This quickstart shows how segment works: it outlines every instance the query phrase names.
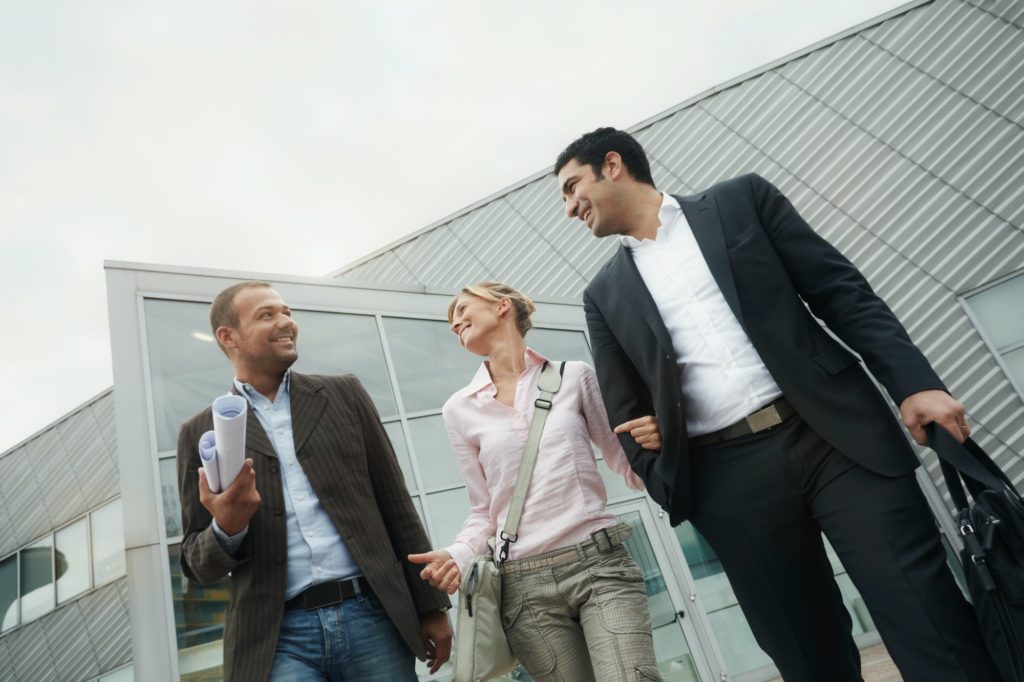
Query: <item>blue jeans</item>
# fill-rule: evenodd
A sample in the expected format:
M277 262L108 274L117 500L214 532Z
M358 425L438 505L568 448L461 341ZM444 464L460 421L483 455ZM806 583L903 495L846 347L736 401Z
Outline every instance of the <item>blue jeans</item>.
M335 682L360 682L366 680L417 681L414 656L391 621L377 597L371 594L363 597L353 597L339 604L310 611L299 609L284 612L270 677L271 682L293 682L316 680Z

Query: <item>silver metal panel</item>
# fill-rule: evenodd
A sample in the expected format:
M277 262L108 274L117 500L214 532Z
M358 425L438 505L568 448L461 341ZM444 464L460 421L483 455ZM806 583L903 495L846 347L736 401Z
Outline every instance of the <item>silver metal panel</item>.
M373 259L351 269L342 274L340 278L362 281L385 281L397 284L412 285L423 285L403 262L397 257L393 251L388 251Z
M125 587L127 580L122 578L84 597L77 602L81 611L85 630L89 633L97 663L101 671L113 670L131 660L131 628L129 619Z
M519 215L539 234L541 239L563 259L566 273L553 272L546 273L549 277L563 281L566 285L559 287L561 297L578 299L585 285L610 256L616 245L614 240L593 238L586 226L576 220L565 217L565 206L558 191L556 178L549 174L526 186L511 192L504 197L505 204ZM575 288L567 286L577 277Z
M460 242L476 244L474 251L497 280L506 282L535 298L560 298L572 296L585 284L584 279L548 241L504 201L498 201L450 222L449 228Z
M107 447L106 451L110 460L116 468L118 459L117 452L116 424L113 393L112 389L90 404L89 409L93 414Z
M0 492L3 496L8 513L15 521L13 533L17 541L17 546L22 546L50 531L53 527L47 515L46 508L40 502L42 494L36 475L32 472L26 452L26 448L22 446L0 458Z
M420 282L441 289L457 289L467 281L479 281L491 278L491 273L476 253L454 237L447 225L443 225L435 229L397 247L394 252L406 264Z
M5 635L4 639L10 655L14 672L13 679L18 682L65 682L58 675L48 648L48 644L42 624L37 620Z
M85 626L77 600L59 608L41 620L49 646L49 653L59 680L81 680L98 675L101 671L91 641L91 634Z
M7 638L0 638L0 680L14 680L15 676L13 660L8 649Z
M108 445L96 416L113 418L113 411L102 408L112 402L112 395L106 394L87 409L81 410L67 417L56 426L66 450L66 464L74 473L86 507L91 509L117 495L120 487L115 460L117 452Z
M25 444L25 454L41 491L41 497L36 500L36 504L44 504L48 512L48 519L52 527L59 526L87 511L87 506L78 486L75 469L68 465L68 454L60 437L59 431L54 425Z

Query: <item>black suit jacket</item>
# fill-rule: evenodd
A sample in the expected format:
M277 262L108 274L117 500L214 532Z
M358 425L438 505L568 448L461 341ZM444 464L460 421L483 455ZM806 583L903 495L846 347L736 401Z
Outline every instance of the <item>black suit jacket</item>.
M818 320L855 352L897 403L917 390L946 389L887 305L875 294L859 271L839 252L810 228L780 191L765 179L751 174L720 183L699 195L677 198L720 290L778 385L802 418L834 447L862 465L882 475L897 476L912 472L919 463L890 409L856 357L824 330ZM642 449L627 433L619 436L634 471L644 479L650 496L668 512L673 526L687 518L692 502L683 396L672 340L627 248L622 245L584 291L584 305L600 384L612 426L649 413L658 417L662 433L661 452Z
M450 606L448 597L419 578L419 568L407 561L406 554L430 551L430 544L408 493L398 462L369 395L355 377L304 375L291 372L291 409L296 456L320 501L366 578L410 649L423 659L424 652L419 633L419 613ZM238 554L233 558L223 551L211 528L212 517L200 503L198 493L198 438L213 426L210 407L185 422L180 431L177 463L183 527L181 562L186 577L205 585L231 574L229 597L224 629L224 680L265 681L270 671L283 612L287 548L283 484L276 452L250 405L246 434L246 456L253 458L261 502Z

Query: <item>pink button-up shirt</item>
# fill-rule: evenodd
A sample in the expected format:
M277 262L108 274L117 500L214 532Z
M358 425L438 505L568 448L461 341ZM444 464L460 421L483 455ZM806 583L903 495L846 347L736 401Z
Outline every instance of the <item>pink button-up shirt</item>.
M643 481L632 471L615 434L611 431L594 370L587 363L567 361L560 388L557 392L542 435L539 451L520 523L517 542L511 544L509 559L528 557L584 541L592 532L616 524L615 516L606 511L607 495L590 442L598 445L609 468L623 477L630 488L643 490ZM467 488L471 509L462 530L447 549L462 570L476 556L487 550L487 540L501 529L507 516L539 390L537 384L545 358L531 349L526 349L526 368L517 381L514 408L496 400L497 389L483 363L469 385L452 395L443 408L443 416L454 453Z

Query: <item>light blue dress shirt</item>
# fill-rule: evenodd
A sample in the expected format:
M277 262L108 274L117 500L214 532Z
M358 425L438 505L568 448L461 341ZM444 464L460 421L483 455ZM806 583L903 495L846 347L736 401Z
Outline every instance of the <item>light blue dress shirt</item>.
M357 578L361 571L315 493L296 456L293 436L290 401L290 371L285 374L273 404L250 385L235 379L234 383L239 393L248 399L274 448L279 460L285 499L287 546L287 566L285 599L290 600L311 585L332 580ZM214 533L227 553L234 555L248 531L247 527L234 536L227 536L214 521L213 526Z

